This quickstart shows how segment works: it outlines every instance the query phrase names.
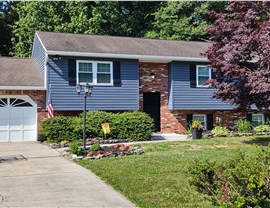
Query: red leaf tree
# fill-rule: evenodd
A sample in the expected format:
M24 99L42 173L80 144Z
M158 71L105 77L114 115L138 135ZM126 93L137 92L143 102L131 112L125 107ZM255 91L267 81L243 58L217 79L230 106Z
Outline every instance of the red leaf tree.
M249 109L254 104L260 109L269 109L270 105L270 2L229 2L224 13L211 13L216 19L213 27L208 30L213 44L205 53L210 62L210 68L216 73L216 77L210 80L211 87L217 89L213 96L215 98L220 99L233 105L240 109Z

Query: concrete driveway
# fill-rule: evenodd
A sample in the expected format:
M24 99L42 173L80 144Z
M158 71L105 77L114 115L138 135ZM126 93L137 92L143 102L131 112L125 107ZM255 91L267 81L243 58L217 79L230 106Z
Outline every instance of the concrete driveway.
M97 176L80 166L60 156L58 152L45 145L34 142L26 142L22 143L0 143L0 207L87 207L133 207L135 206L117 192L100 180Z

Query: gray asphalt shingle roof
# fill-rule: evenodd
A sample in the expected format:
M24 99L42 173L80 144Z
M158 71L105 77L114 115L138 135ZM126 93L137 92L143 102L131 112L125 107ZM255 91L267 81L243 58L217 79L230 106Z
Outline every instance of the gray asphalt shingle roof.
M139 55L160 56L165 56L182 57L205 58L200 54L208 49L211 43L195 41L184 41L162 40L151 39L137 38L128 37L106 36L93 35L77 34L66 33L48 32L44 32L38 31L37 33L46 49L50 51L80 52L96 53L119 54Z
M43 81L39 72L37 64L35 60L31 58L16 58L4 57L0 57L0 86L33 86L42 87L43 85Z

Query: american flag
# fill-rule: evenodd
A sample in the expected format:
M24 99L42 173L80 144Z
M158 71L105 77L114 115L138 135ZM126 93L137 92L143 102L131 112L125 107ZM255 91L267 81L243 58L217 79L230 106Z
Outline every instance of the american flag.
M51 99L48 100L47 110L48 108L48 113L47 114L48 118L50 118L54 117L54 114L53 105L51 101Z

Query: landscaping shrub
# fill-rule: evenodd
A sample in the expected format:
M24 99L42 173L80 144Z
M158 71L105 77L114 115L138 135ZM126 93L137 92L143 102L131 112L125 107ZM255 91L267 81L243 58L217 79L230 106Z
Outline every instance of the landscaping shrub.
M251 131L252 127L251 123L250 122L246 120L241 120L241 119L237 121L236 126L236 130L241 133L247 133Z
M244 153L240 152L231 159L225 162L218 163L209 159L202 161L197 160L190 168L190 172L192 176L190 182L197 187L198 191L202 192L210 196L215 205L216 204L225 207L237 207L241 208L250 207L270 207L270 182L269 178L270 170L270 152L269 147L265 149L257 149L253 155L248 155Z
M229 130L225 127L220 126L216 126L211 132L213 134L217 136L225 136L229 134Z
M72 141L81 138L81 135L74 131L74 121L75 121L74 117L60 116L55 116L57 117L50 118L43 121L42 120L41 126L41 130L38 136L39 140L45 141L46 140L50 140L50 142L59 142L64 140L68 141Z
M111 125L112 137L119 139L129 139L135 141L141 141L145 140L150 139L152 133L154 129L153 119L148 115L145 113L137 111L133 111L135 112L129 112L114 114L113 117L112 123Z
M69 148L69 152L73 154L80 155L84 154L83 153L83 149L81 145L81 142L77 141L73 141L70 145Z
M256 127L254 129L255 132L270 132L270 125L260 125Z
M101 146L99 144L95 143L96 144L92 144L90 148L91 151L97 151L101 149Z
M102 111L93 110L86 113L86 137L105 137L104 133L103 133L101 124L107 122L110 124L111 133L106 135L107 139L111 138L120 139L128 139L136 141L140 141L150 139L151 135L154 128L153 119L148 115L142 112L134 111L136 112L129 112L113 114L108 112ZM71 117L59 116L45 120L41 123L42 129L39 135L39 139L43 141L47 140L51 142L59 142L65 140L70 141L82 139L83 127L83 114L79 114L81 115L77 117Z
M109 113L105 111L92 110L86 112L86 127L87 137L103 137L104 135L103 133L101 124L107 122L111 123L112 119L112 113ZM81 125L79 126L82 131L83 114L80 115L81 121Z

